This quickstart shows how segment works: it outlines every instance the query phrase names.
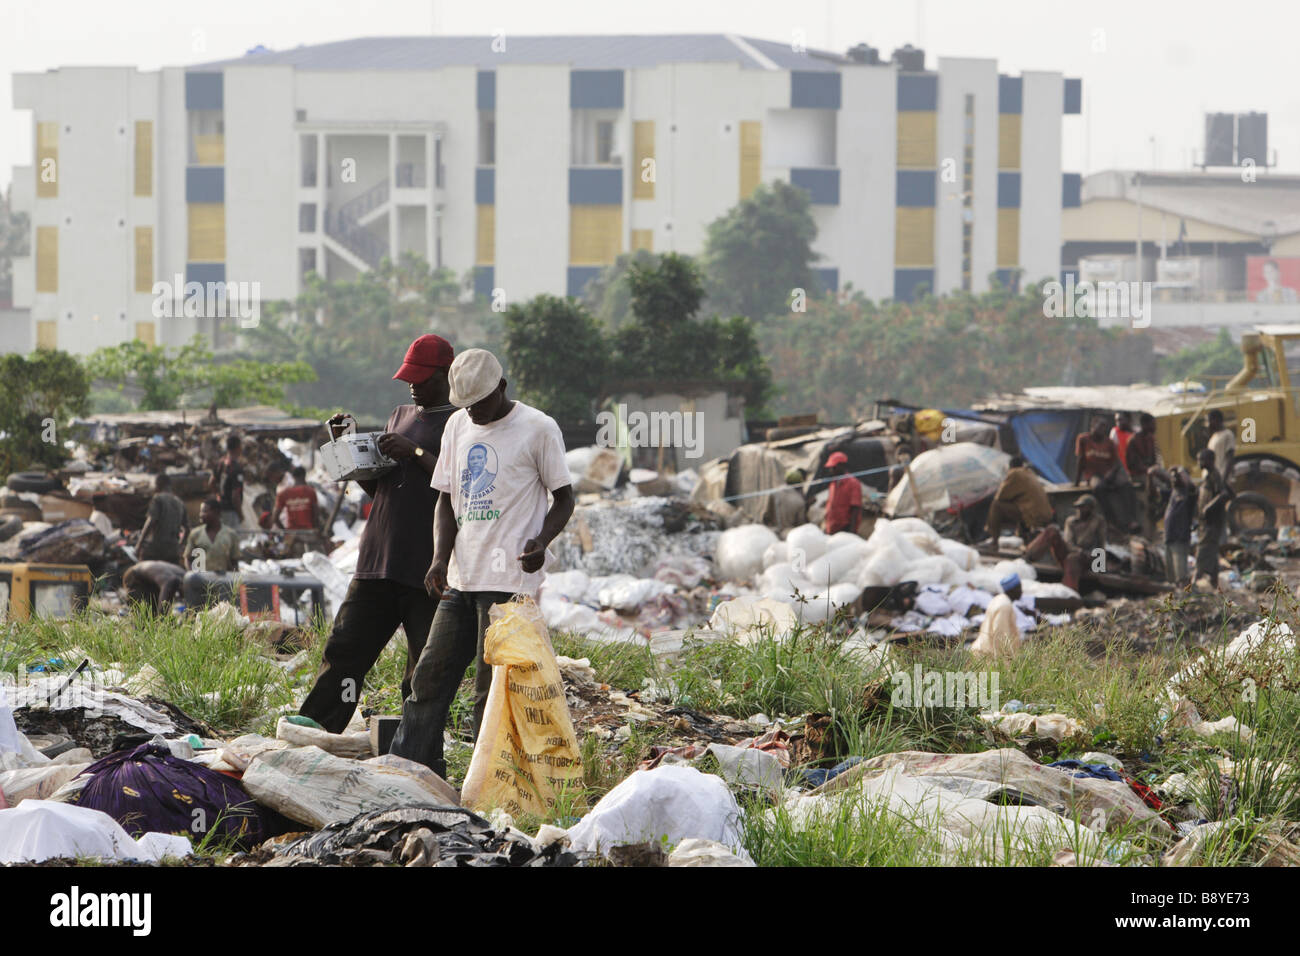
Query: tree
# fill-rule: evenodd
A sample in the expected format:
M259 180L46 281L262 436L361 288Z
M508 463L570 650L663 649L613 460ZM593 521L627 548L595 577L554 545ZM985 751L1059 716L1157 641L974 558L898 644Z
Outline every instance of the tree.
M11 206L12 182L7 193L0 193L0 305L8 303L12 300L12 263L14 258L29 255L29 232L27 215L13 212Z
M919 405L962 406L997 393L1014 392L1028 386L1062 382L1062 368L1074 368L1074 384L1114 383L1125 361L1131 362L1145 343L1138 334L1099 328L1094 318L1044 319L1042 293L1032 284L1019 296L1001 288L978 295L927 296L916 302L873 303L860 294L841 302L827 298L810 300L808 311L763 329L762 337L781 395L775 404L778 414L817 412L823 420L846 421L866 416L877 399L892 398Z
M284 390L286 385L315 380L315 372L305 362L268 362L234 358L217 359L199 335L175 351L134 340L94 352L84 361L90 378L103 382L117 383L120 390L128 384L142 391L138 407L142 410L173 409L186 397L191 405L215 403L219 407L235 407L257 403L287 406Z
M243 332L244 356L283 361L302 360L316 372L316 379L288 390L290 399L320 409L345 409L379 422L386 421L394 405L410 401L406 384L390 380L411 340L431 331L446 335L458 351L473 344L491 346L493 338L499 335L500 317L488 311L482 302L461 303L462 284L449 269L434 270L420 257L407 253L396 263L386 259L375 269L348 280L327 280L313 273L307 277L306 287L296 300L274 302L265 306L259 327Z
M609 346L600 323L576 300L542 294L524 303L511 306L506 310L504 349L508 364L507 372L522 399L563 422L589 421L609 368Z
M670 253L662 256L657 263L632 263L626 272L634 321L614 333L614 372L616 381L649 380L666 382L711 381L744 398L750 418L759 415L771 391L771 376L756 340L752 323L746 317L696 319L704 294L704 283L698 266L687 256Z
M629 270L633 264L657 265L660 257L654 253L643 250L618 255L614 263L604 268L597 277L588 282L583 292L582 300L592 314L608 329L616 331L629 322L632 316L631 294L627 278Z
M710 308L722 313L745 315L757 321L790 312L792 289L804 289L811 295L816 291L811 265L818 257L811 249L817 233L807 191L779 181L758 186L752 194L708 226L703 262Z
M0 377L5 385L0 391L0 466L5 474L33 466L58 467L66 457L58 431L74 416L89 412L90 377L78 360L66 352L41 349L26 357L16 354L0 355Z
M1240 370L1244 364L1240 347L1234 343L1227 329L1222 329L1214 340L1195 345L1160 359L1159 364L1161 379L1166 384L1205 377L1230 375Z

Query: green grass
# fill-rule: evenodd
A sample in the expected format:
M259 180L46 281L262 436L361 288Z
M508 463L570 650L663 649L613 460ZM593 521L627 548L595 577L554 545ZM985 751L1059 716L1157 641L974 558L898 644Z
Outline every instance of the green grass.
M1114 622L1086 623L1034 633L1016 656L994 662L974 658L963 648L920 642L892 647L885 666L843 649L846 622L800 628L785 642L763 634L746 645L688 640L680 654L656 659L643 644L598 644L564 632L551 635L556 654L589 659L599 680L615 690L639 691L648 678L669 689L672 705L741 720L758 713L795 723L812 714L827 715L826 735L811 763L824 768L853 755L866 758L910 749L960 754L1013 745L978 719L980 707L902 706L890 702L894 671L996 672L999 704L1016 698L1034 713L1061 712L1081 722L1086 732L1041 761L1097 750L1115 753L1142 782L1156 784L1175 771L1188 775L1191 804L1167 810L1176 819L1204 817L1226 822L1205 844L1197 863L1253 866L1276 838L1300 822L1300 653L1272 650L1230 662L1220 650L1238 631L1221 622L1203 644L1178 628L1179 599L1159 603L1174 636L1153 653L1141 652L1126 639L1101 636L1119 631ZM122 619L86 612L71 620L14 622L0 630L0 667L11 673L56 656L72 667L83 657L132 675L148 664L160 674L156 693L229 738L249 731L274 733L274 712L301 697L317 673L329 626L320 621L307 630L307 662L292 676L276 665L268 645L211 619L158 617L140 610ZM1152 864L1169 848L1137 833L1094 835L1079 820L1038 835L1011 827L1012 813L1002 814L982 843L944 843L935 819L901 814L852 790L828 802L816 826L803 825L786 806L741 790L743 843L759 866L1049 864L1058 850L1073 849L1082 863ZM547 812L515 822L530 833L543 823L569 826L630 773L670 731L633 720L628 739L578 729L584 771L580 785L565 791ZM400 637L385 648L361 689L359 707L376 713L399 714L406 649ZM474 674L468 666L448 720L447 779L459 787L469 766ZM1222 734L1207 740L1167 725L1170 678L1182 674L1178 688L1208 721L1231 716L1254 730L1253 738ZM1289 593L1278 592L1271 614L1300 632L1300 608ZM231 849L212 837L204 851L221 857Z

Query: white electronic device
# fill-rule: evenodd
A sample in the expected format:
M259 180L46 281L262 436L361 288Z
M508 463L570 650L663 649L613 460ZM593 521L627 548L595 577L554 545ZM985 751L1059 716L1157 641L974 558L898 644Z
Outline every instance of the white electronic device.
M356 420L349 415L345 417L347 431L319 448L322 464L332 479L339 481L373 479L396 467L396 462L384 454L377 445L381 432L356 433Z

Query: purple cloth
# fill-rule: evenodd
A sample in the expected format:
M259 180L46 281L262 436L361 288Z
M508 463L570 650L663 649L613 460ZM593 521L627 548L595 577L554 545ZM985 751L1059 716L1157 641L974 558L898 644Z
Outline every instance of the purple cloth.
M120 823L134 838L152 831L188 836L197 846L210 831L224 843L233 838L241 849L253 846L266 838L266 824L262 810L235 779L173 755L167 747L151 743L113 753L88 767L81 775L92 777L77 797L78 805L103 811Z

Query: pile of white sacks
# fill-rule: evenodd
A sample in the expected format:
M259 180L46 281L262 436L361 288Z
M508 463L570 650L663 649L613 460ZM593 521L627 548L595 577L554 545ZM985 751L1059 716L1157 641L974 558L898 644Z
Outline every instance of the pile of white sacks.
M962 617L972 604L986 606L990 595L1000 592L1002 580L1012 573L1019 576L1025 597L1077 597L1077 593L1063 585L1037 582L1034 567L1020 558L983 565L975 548L941 536L920 518L907 517L891 520L878 518L869 539L845 531L828 536L812 523L792 529L783 542L764 525L747 525L724 531L718 542L714 560L723 578L752 585L761 597L799 606L802 620L816 622L833 615L836 609L856 602L865 588L895 585L913 580L933 611L928 618L957 612ZM956 596L963 608L945 609L945 596Z
M710 579L723 583L712 592L721 600L707 626L720 631L743 629L741 623L760 618L783 632L799 621L816 624L834 616L838 609L856 604L864 589L915 581L919 587L914 609L890 622L894 631L929 631L950 637L980 625L981 613L1009 574L1019 575L1023 595L1017 603L1017 620L1022 632L1036 628L1035 603L1037 597L1078 597L1077 593L1064 585L1038 582L1033 566L1020 559L983 564L976 549L939 535L931 526L919 518L879 519L869 539L846 532L828 536L812 523L792 529L783 541L765 525L751 524L729 529L718 537L712 563L693 555L661 556L650 578L624 574L597 576L574 570L548 573L539 595L539 605L550 628L574 632L599 641L645 641L655 650L657 632L680 634L682 628L706 622L693 619L684 599L685 592ZM1063 623L1069 615L1047 616L1048 623ZM680 647L680 639L668 642L664 646Z

